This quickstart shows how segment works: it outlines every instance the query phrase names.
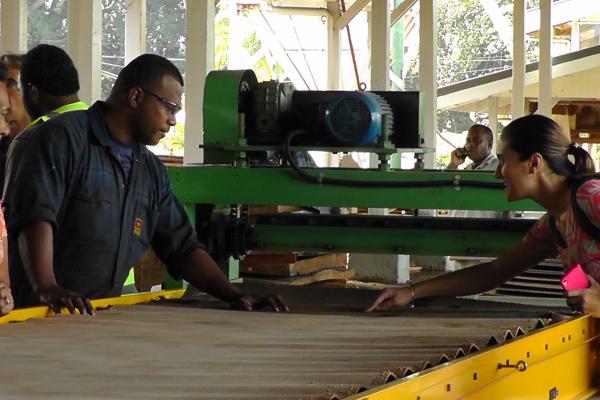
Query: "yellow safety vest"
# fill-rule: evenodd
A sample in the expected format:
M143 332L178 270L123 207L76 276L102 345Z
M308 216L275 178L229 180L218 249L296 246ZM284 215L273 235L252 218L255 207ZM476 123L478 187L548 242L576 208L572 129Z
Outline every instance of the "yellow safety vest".
M86 110L90 107L86 103L82 101L78 101L73 103L67 104L57 108L49 113L39 117L31 122L27 127L28 128L35 126L65 112L81 110Z

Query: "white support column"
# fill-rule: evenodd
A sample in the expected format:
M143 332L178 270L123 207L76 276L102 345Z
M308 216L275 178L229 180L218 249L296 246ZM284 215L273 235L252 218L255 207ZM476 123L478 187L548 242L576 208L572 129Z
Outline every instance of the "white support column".
M27 51L27 30L28 8L28 4L27 0L1 0L0 5L0 51L8 51L16 53L23 53Z
M127 64L139 55L146 52L146 0L127 0L125 19L125 65Z
M390 85L389 80L389 64L390 56L389 35L390 19L388 5L388 0L380 0L378 1L373 1L369 15L369 45L371 58L370 69L370 81L369 90L374 91L384 91L389 90ZM371 153L369 160L369 168L378 168L379 160L377 154Z
M184 164L203 162L203 153L198 146L203 143L203 99L205 78L209 71L214 69L215 47L214 30L215 6L213 1L188 1L186 9L186 55L185 68L186 72L185 93L185 108L186 112L184 146Z
M340 14L338 1L334 3L328 2L327 5L329 13L327 17L327 35L328 33L327 41L327 54L328 58L327 65L328 77L327 86L328 90L336 90L340 88L340 60L341 56L340 35L340 30L336 28L334 23Z
M78 70L81 89L79 93L80 98L90 104L101 98L101 51L102 25L101 0L79 0L75 1L69 1L69 16L68 21L69 25L68 34L68 51Z
M370 21L370 33L369 37L370 41L371 57L370 90L375 91L386 91L390 89L389 76L390 44L390 35L389 31L390 25L390 16L388 4L388 0L381 0L377 1L373 1L371 6Z
M371 1L371 9L369 23L370 34L369 35L371 55L370 84L370 90L377 91L386 91L390 89L389 71L390 49L390 11L388 0ZM371 255L371 259L381 262L380 268L393 271L395 283L400 283L407 282L410 278L410 257L407 255L385 255L375 258ZM388 215L388 209L375 209L369 208L369 215ZM370 161L370 167L375 169L378 165L379 159L375 154L371 154ZM374 262L368 265L374 265L377 263Z
M492 150L494 153L498 140L499 133L498 130L498 98L491 95L488 99L488 121L489 127L492 131L494 136L494 146Z
M576 21L572 21L571 28L571 36L570 51L572 52L580 50L580 37L579 39L580 31L580 25L579 20L574 20Z
M547 116L551 116L552 110L552 56L551 52L552 42L552 25L551 21L552 9L552 0L540 0L540 29L539 52L539 85L538 108L536 113Z
M425 142L425 147L435 149L436 145L437 119L437 64L436 60L437 52L437 17L436 12L437 4L437 0L420 1L420 44L419 59L420 91L423 97L422 118L422 126L420 130ZM425 168L433 168L435 165L435 153L429 153L424 156Z
M511 108L512 120L521 117L524 113L525 63L525 0L514 0L513 21L513 49L512 88L512 97Z

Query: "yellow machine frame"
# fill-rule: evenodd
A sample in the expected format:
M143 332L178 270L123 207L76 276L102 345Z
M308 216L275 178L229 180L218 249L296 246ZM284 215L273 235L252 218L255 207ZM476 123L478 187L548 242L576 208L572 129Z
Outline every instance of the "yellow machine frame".
M349 400L382 400L477 399L588 399L597 392L598 374L597 347L600 335L596 320L589 316L584 316L546 327L539 331L465 358L447 363L428 370L347 398ZM182 297L185 289L130 295L91 301L94 307L100 309L116 305L131 305L166 299L177 299ZM25 321L31 318L42 318L56 315L49 307L42 306L16 310L0 319L0 324Z
M348 400L382 400L477 399L551 399L587 399L597 392L598 377L597 348L599 335L596 320L589 316L583 316L578 318L547 327L539 331L464 359L447 363L425 372L412 375L402 380L384 385L348 398Z

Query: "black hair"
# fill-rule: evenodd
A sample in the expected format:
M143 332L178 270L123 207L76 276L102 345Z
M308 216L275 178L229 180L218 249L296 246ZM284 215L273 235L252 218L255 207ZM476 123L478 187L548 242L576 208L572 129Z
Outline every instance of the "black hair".
M8 79L8 70L5 64L1 62L0 63L0 82L2 82L6 83Z
M472 131L481 130L487 135L489 144L493 146L494 140L494 136L492 131L488 126L480 124L473 124L469 129L469 131L474 130Z
M514 120L504 128L501 137L503 143L518 154L521 161L525 161L535 153L541 154L548 164L551 170L560 175L570 178L580 175L595 173L595 168L592 158L588 152L571 141L556 122L550 118L540 115L532 114ZM574 161L569 160L569 154L573 157Z
M153 54L144 54L137 57L125 66L121 71L118 76L111 92L111 95L119 93L127 93L131 88L140 87L146 88L153 87L160 85L164 76L169 75L176 79L183 87L184 84L183 77L175 65L167 59L161 56Z
M52 96L64 96L76 94L80 88L77 70L68 54L63 50L56 46L44 44L40 44L32 49L24 55L21 66L21 72L20 77L23 90L32 85Z

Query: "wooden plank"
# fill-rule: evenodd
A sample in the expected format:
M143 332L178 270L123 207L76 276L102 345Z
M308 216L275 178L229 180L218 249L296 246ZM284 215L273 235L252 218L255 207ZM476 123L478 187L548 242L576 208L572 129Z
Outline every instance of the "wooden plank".
M262 275L278 277L287 277L292 276L291 267L294 263L267 264L263 264L245 263L244 265L240 264L240 273L245 274L258 275Z
M310 209L308 207L294 206L276 206L268 205L264 206L249 206L249 215L260 215L282 213L288 213L300 211L305 211Z
M240 261L241 266L245 264L271 264L294 263L297 261L297 256L293 253L255 253L247 255L243 260Z
M287 277L310 274L325 269L334 269L345 270L347 266L347 253L333 253L299 260L295 262L273 262L274 260L285 259L284 254L279 257L272 257L256 258L249 260L244 259L240 266L240 272L247 274L255 274L282 277Z
M300 260L293 264L292 269L292 276L304 274L309 274L324 268L346 268L348 263L348 258L346 253L333 253Z
M284 278L272 278L268 279L268 282L278 284L283 284L297 286L310 285L318 282L336 280L347 280L353 278L355 273L354 270L325 269L309 275L299 275L294 277ZM251 278L246 277L245 280L258 281L266 281L266 279L261 279L253 277Z

